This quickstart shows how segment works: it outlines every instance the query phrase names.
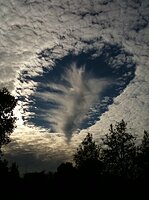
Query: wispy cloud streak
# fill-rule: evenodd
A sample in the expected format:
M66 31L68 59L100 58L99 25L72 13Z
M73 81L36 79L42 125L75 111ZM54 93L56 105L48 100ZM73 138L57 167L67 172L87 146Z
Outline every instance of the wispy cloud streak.
M45 120L54 125L53 126L54 131L60 132L64 132L68 137L75 131L80 128L83 121L84 120L89 117L89 110L94 107L97 102L100 98L100 95L103 90L110 82L107 78L94 78L92 73L87 73L84 66L78 67L74 62L70 67L69 66L63 75L62 73L61 80L61 84L54 83L49 81L48 86L52 92L48 91L44 92L38 92L36 95L40 96L43 100L49 102L48 110L46 110L47 115L45 115ZM50 104L53 104L52 108Z

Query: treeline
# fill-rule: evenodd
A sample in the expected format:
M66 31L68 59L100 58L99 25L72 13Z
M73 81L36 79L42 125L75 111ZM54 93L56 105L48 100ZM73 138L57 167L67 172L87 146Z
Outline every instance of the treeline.
M20 175L17 164L15 162L8 168L8 163L5 159L4 161L2 152L0 152L0 178L1 184L0 189L1 195L5 200L9 197L13 197L21 199L30 199L31 195L35 199L40 199L61 197L68 197L69 199L80 198L87 198L89 197L93 199L110 198L115 198L119 199L128 198L134 199L135 198L145 199L146 195L148 195L149 169L149 133L145 130L142 139L138 145L136 141L137 137L127 129L127 123L123 120L115 124L110 126L109 131L101 140L100 145L95 142L92 134L88 133L76 150L73 156L73 163L69 162L63 163L57 167L57 171L47 173L43 171L39 172L27 173L22 177ZM15 127L14 123L15 119L12 111L16 104L16 99L9 93L7 89L2 89L0 92L0 151L2 146L7 144L10 140L9 136Z
M77 149L73 156L73 163L69 162L63 163L57 167L57 169L54 173L49 171L49 173L41 172L26 173L23 177L20 177L18 168L15 162L9 169L6 161L1 160L0 167L0 172L1 180L6 183L2 185L3 191L10 190L12 195L19 196L17 195L22 195L26 198L30 197L31 194L37 197L40 195L44 197L53 195L58 196L60 195L65 197L70 195L77 196L81 194L85 196L92 195L100 195L106 198L138 197L140 194L140 198L143 199L147 193L149 178L149 134L145 131L141 142L137 145L135 136L128 132L126 122L122 121L110 126L109 133L105 135L100 146L94 141L92 134L88 133Z

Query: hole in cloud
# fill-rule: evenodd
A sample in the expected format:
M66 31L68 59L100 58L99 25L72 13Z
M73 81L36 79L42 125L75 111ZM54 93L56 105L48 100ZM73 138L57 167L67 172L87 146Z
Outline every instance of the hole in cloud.
M82 52L77 55L71 53L60 59L56 59L54 67L44 67L43 74L31 78L26 76L27 81L31 80L37 83L36 91L29 98L30 104L28 110L30 114L27 119L27 123L35 126L44 128L52 132L62 132L69 138L73 133L86 128L96 123L96 122L104 112L108 110L108 106L113 103L113 98L119 95L134 77L135 73L135 65L132 59L132 55L125 51L120 46L107 44L100 50L91 50L87 52Z

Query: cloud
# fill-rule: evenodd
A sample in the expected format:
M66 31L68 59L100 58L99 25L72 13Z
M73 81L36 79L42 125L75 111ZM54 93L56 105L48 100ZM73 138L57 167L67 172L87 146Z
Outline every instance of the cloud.
M135 64L132 60L132 55L124 51L124 49L118 45L104 44L106 45L99 50L101 51L92 50L78 54L69 54L60 59L55 60L55 66L45 66L43 75L37 74L37 76L30 76L26 73L24 73L24 78L27 84L30 89L24 88L23 103L26 103L26 111L23 116L27 125L38 126L45 128L51 132L58 132L65 133L66 137L70 138L73 132L77 132L81 129L86 128L95 123L104 112L108 109L108 105L112 103L114 97L120 94L134 76ZM49 58L49 50L46 49L39 54L41 60ZM33 81L33 86L30 85Z
M9 160L10 164L13 162L17 162L18 165L22 176L24 174L23 173L35 171L44 171L42 170L49 171L55 171L59 164L68 160L71 160L72 153L75 148L74 142L70 144L67 143L63 134L47 134L44 130L44 132L37 128L35 129L23 126L20 131L19 129L11 135L11 141L7 146L3 147L4 157L5 158Z
M25 122L30 117L35 117L29 108L35 106L35 92L40 85L36 78L46 74L44 70L49 70L54 66L57 59L61 59L70 53L78 54L81 52L86 52L94 49L99 50L96 54L97 58L102 53L101 49L107 44L119 44L124 50L132 55L125 54L119 53L116 60L111 55L111 61L107 59L115 69L119 62L120 64L132 58L136 64L136 71L132 73L136 76L132 76L133 80L128 83L126 89L122 88L119 96L114 98L113 104L109 104L108 110L104 110L100 119L91 124L90 131L94 133L96 137L100 137L100 135L106 131L109 124L123 117L131 124L133 130L140 134L142 129L149 129L148 118L148 71L149 39L148 35L149 27L148 23L149 9L149 4L148 0L136 1L132 0L128 1L124 0L116 1L88 1L82 1L78 0L64 1L60 0L54 1L44 0L32 1L14 0L10 2L6 1L0 0L0 87L7 86L16 96L20 97L20 115L24 117ZM68 94L68 90L65 86L53 84L56 88ZM36 111L36 117L44 115L45 110L40 109L41 115ZM38 54L42 52L48 49L46 57ZM58 110L54 109L53 113L59 120ZM134 69L132 62L126 62L125 66L129 66ZM82 86L87 90L85 86L85 80L80 78ZM123 76L120 82L126 83L127 79ZM48 123L51 118L50 113L46 117ZM67 94L65 98L75 102ZM40 128L39 132L45 131L48 134L44 128ZM26 147L26 144L21 139L20 142ZM81 117L77 119L78 110L75 119L80 121ZM50 96L45 92L45 99ZM67 71L67 77L69 77L71 72ZM61 101L61 105L65 107L65 103ZM33 139L32 143L36 144L36 140ZM82 100L78 94L78 99L82 102ZM34 135L30 130L30 137ZM53 100L55 95L50 94ZM91 87L92 83L86 83ZM107 102L111 98L105 98ZM45 152L42 145L41 150ZM40 123L44 122L40 118ZM18 137L23 137L20 133ZM37 127L32 126L33 130ZM88 102L92 102L91 98ZM64 129L62 125L60 127Z
M54 95L50 93L46 93L47 99L47 101L50 101L57 104L59 108L53 109L51 113L49 118L47 119L50 123L51 120L53 124L56 132L63 132L69 137L79 128L83 120L88 117L87 115L89 111L90 108L94 106L95 103L99 100L100 96L100 94L103 90L110 82L108 79L97 79L88 74L86 78L86 75L85 66L83 67L77 68L76 64L74 63L66 70L65 74L62 75L62 81L66 82L66 84L62 86L62 87L56 84L51 86L52 90L58 86L59 92L55 94ZM43 94L43 100L45 100L45 96ZM51 85L49 81L49 86ZM42 98L42 93L41 96ZM49 111L50 113L50 108Z

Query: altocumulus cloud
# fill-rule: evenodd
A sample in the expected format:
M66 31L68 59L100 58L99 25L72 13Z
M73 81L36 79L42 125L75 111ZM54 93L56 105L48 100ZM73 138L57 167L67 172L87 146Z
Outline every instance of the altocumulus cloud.
M140 134L144 129L149 130L148 99L148 66L149 40L148 36L149 28L148 24L149 18L149 3L147 0L137 1L132 0L128 1L104 1L81 1L77 0L71 1L60 0L54 1L48 1L44 0L32 1L14 0L10 2L0 0L0 72L1 78L0 83L1 87L6 86L19 98L19 104L17 110L17 116L19 117L18 128L12 135L13 142L6 148L8 155L11 151L11 159L20 151L21 154L32 153L36 156L42 155L40 159L44 158L55 163L53 159L60 160L63 158L67 159L76 142L84 135L86 131L91 131L97 138L106 131L110 123L118 120L122 118L130 122L132 129ZM100 58L98 61L102 62L102 56L107 62L99 69L106 69L106 76L103 71L102 76L95 77L86 66L95 67L84 62L84 63L71 62L61 74L56 61L62 60L68 55L80 55L82 51L86 53L95 49L94 58ZM70 144L65 145L65 135L68 135L68 129L73 131L80 129L80 134L74 135ZM59 83L54 81L51 77L51 73L55 73L54 77L64 79ZM44 114L46 104L41 105L41 101L47 101L47 105L51 105ZM108 47L112 52L111 45L116 46L114 55L108 51ZM66 133L49 133L49 130L60 131ZM112 75L108 77L108 69L111 69ZM78 111L73 105L78 104ZM79 112L79 106L82 111L82 116ZM74 77L77 73L77 78L75 83ZM31 157L24 156L30 161ZM72 111L71 117L67 114ZM40 146L35 144L40 141ZM56 77L55 74L60 74ZM43 122L46 124L42 126Z

